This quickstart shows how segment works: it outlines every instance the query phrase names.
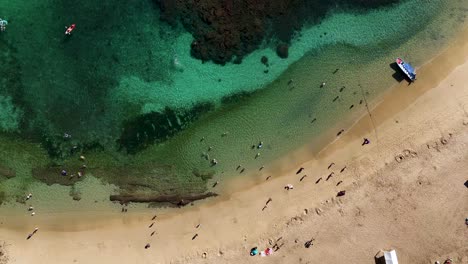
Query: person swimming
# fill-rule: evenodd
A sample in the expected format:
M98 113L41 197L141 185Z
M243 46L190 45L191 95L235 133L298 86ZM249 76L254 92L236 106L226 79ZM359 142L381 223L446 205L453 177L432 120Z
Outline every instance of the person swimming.
M1 18L0 19L0 31L3 32L6 30L6 26L8 25L8 21Z

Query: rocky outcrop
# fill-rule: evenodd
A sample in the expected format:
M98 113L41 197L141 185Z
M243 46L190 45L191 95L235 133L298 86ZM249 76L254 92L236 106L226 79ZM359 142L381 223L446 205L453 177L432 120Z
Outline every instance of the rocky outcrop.
M224 64L228 62L240 63L245 55L260 47L264 40L274 39L284 43L289 43L295 32L300 29L307 22L318 23L329 9L338 6L358 7L363 9L396 2L399 0L274 0L188 0L154 0L159 6L161 10L161 19L175 26L179 21L192 34L194 39L190 46L192 56L203 61L212 61L219 64ZM282 49L280 54L284 57L286 50Z
M184 206L194 201L204 199L210 197L214 197L219 195L215 193L210 192L206 193L187 195L161 195L139 194L123 194L111 195L110 198L111 201L117 201L122 204L126 204L130 202L148 203L152 202L163 203L168 203L179 206Z
M123 124L122 132L117 142L120 150L126 150L127 153L134 154L152 144L156 143L160 143L168 139L186 128L204 114L214 110L214 104L210 103L198 103L190 109L174 109L167 107L160 112L152 112L141 115L126 121Z
M16 176L16 172L12 169L8 167L0 165L0 177L2 176L7 178L9 178L7 179L12 178Z
M284 44L279 44L277 47L276 51L278 56L283 59L287 58L289 55L289 49L288 45L283 43Z

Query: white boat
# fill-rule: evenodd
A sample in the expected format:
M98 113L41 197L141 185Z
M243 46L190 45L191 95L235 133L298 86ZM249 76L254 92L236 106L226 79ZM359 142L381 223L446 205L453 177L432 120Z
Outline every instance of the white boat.
M410 80L411 82L416 80L416 72L412 66L411 65L400 58L397 58L396 61L399 67L405 74Z

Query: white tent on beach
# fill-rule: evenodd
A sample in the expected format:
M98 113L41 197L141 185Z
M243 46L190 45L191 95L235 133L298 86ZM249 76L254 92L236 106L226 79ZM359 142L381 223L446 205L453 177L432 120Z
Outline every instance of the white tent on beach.
M396 252L395 250L390 250L392 251L385 251L384 254L385 263L388 264L398 264L398 262Z

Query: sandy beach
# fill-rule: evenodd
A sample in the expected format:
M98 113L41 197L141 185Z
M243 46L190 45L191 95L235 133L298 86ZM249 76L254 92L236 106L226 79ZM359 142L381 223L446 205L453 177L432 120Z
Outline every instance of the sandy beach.
M0 255L0 263L214 263L374 263L374 256L379 250L396 249L400 263L433 263L451 257L455 263L468 263L468 229L464 221L468 214L468 188L463 185L468 179L468 29L466 29L438 56L418 70L418 80L410 86L405 82L398 84L380 100L372 103L371 118L366 114L340 137L318 153L309 153L307 146L281 161L250 181L224 183L230 194L180 209L154 210L143 213L103 213L92 216L79 214L4 216L0 215L0 246L5 255ZM268 257L250 256L249 251L253 246L261 250L275 245L280 248ZM36 227L40 229L29 239L25 239ZM363 138L368 138L371 144L361 146ZM283 188L287 184L292 184L295 188L288 191ZM305 243L312 239L314 244L306 249ZM344 196L336 197L338 191L347 191ZM303 166L303 172L295 174Z

